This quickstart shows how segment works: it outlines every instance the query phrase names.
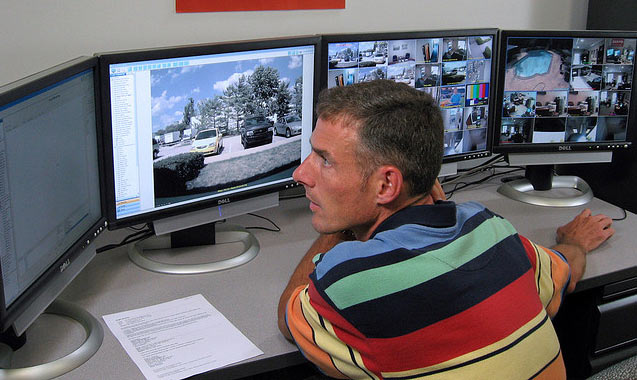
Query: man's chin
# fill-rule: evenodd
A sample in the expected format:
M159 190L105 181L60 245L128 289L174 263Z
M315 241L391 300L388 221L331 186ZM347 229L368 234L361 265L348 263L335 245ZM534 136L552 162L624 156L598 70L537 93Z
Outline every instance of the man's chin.
M323 234L330 234L338 232L342 231L340 229L336 229L326 224L321 222L316 215L315 213L312 218L312 225L313 227L318 233Z

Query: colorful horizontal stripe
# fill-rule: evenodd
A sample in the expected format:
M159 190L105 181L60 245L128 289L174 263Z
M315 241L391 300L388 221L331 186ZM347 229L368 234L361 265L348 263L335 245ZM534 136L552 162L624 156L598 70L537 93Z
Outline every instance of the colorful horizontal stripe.
M485 238L476 239L471 235L464 235L437 249L425 252L413 258L394 264L362 271L346 277L332 284L326 288L325 292L335 304L337 308L342 309L407 289L445 274L458 268L479 256L493 245L516 233L511 224L494 222L492 218L485 221L474 230L475 235ZM355 293L350 290L358 284L367 284ZM390 277L394 281L382 281Z
M568 264L559 253L537 245L518 235L508 222L476 203L456 205L448 202L441 205L413 207L395 214L382 224L369 241L341 244L317 258L315 271L308 286L297 291L288 304L287 319L290 330L301 351L331 377L360 379L465 378L566 378L558 341L550 320L559 307L563 290L568 284ZM446 214L451 206L454 214Z

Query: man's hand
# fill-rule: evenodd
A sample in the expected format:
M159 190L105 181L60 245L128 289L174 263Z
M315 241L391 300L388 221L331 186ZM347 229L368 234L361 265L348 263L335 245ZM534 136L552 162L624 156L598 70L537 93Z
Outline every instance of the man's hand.
M558 228L556 240L558 244L566 244L575 245L581 247L586 253L592 251L614 234L615 230L611 227L612 223L612 218L602 214L594 215L593 216L590 209L585 209L570 222L567 224Z
M446 196L444 191L441 185L438 180L439 179L436 179L432 188L430 192L430 194L434 203L439 200L446 200Z
M570 222L565 225L558 228L556 237L557 245L553 247L564 255L568 261L571 271L571 281L567 291L570 292L574 290L576 283L580 280L584 273L586 265L586 254L595 249L614 234L611 218L603 214L593 215L589 209L585 209Z

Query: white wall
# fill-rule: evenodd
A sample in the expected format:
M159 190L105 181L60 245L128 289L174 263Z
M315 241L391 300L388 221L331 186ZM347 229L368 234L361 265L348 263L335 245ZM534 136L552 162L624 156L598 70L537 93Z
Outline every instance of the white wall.
M0 5L0 85L4 84L81 55L91 55L96 52L234 40L296 35L353 32L394 31L488 27L506 29L585 29L588 0L346 0L346 10L336 10L201 13L193 14L176 14L174 0L3 0Z

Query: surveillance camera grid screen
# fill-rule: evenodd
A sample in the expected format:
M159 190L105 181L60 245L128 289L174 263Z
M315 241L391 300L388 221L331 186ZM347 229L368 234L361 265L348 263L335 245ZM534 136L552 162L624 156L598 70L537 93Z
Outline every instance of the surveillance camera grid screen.
M633 76L636 39L621 38L527 37L515 37L509 36L507 42L504 80L499 145L510 144L626 142L626 134Z
M328 44L328 67L327 84L328 88L379 79L387 79L403 83L432 95L442 108L445 132L445 148L444 153L446 157L487 150L489 97L493 48L493 36L456 36L450 37L352 42L336 42Z

